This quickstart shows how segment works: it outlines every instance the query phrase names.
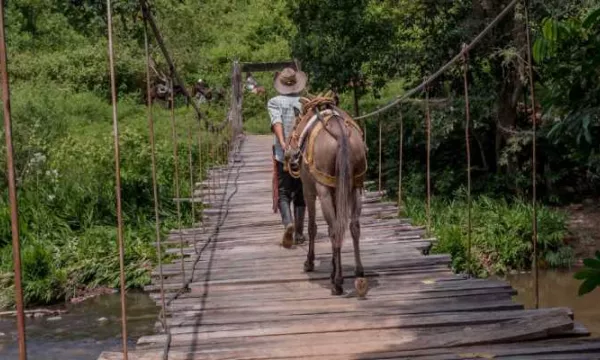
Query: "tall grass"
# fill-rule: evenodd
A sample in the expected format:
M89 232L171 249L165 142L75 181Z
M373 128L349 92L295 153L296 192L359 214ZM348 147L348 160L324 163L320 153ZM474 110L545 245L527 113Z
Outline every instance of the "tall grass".
M91 93L73 93L67 90L48 93L27 85L16 86L13 92L15 163L17 173L24 288L26 304L45 304L67 299L83 290L100 286L116 287L118 283L118 252L116 244L115 179L111 111L111 106ZM150 270L156 259L153 228L154 222L150 150L145 107L125 98L119 102L121 169L127 287L139 287L148 283ZM174 189L174 161L169 112L157 104L154 108L159 188L163 236L175 226ZM199 150L196 139L200 128L190 109L182 107L176 109L181 197L189 196L188 131L194 132L193 163L196 181L200 179ZM6 187L2 187L0 204L0 308L12 306L12 248L10 242L10 221ZM189 204L183 203L184 223L191 223ZM205 143L214 144L219 140L202 132ZM0 156L1 168L7 168L3 152ZM204 167L213 161L203 154ZM212 115L224 112L213 108Z
M512 270L526 270L531 267L532 255L532 205L518 199L511 200L497 199L482 195L475 198L472 203L472 255L471 270L476 274L482 276L506 273ZM463 193L454 200L431 199L432 232L438 239L432 252L451 254L453 267L457 271L464 271L468 267L467 243L467 204ZM573 260L573 250L563 242L567 230L565 214L539 205L538 212L538 233L539 257L542 266L559 267L570 266ZM405 202L405 212L415 223L423 225L427 222L424 200L417 198L407 198Z

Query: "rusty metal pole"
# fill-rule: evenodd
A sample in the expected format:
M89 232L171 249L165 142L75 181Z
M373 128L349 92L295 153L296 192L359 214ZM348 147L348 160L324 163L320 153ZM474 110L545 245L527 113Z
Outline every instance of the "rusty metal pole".
M426 123L426 142L427 140L426 149L426 182L427 198L426 200L427 232L429 236L431 233L431 192L430 169L430 164L431 142L431 121L429 103L429 93L427 88L425 91L425 101Z
M18 212L18 201L17 197L12 138L12 128L9 79L7 67L7 54L4 25L4 1L0 1L0 70L2 78L2 92L4 123L5 130L8 183L9 197L11 216L12 247L14 271L15 299L17 314L17 322L19 357L20 360L27 360L23 296L22 288L20 242Z
M472 253L472 210L471 187L471 163L470 140L470 105L468 81L468 73L469 67L468 58L467 45L463 43L463 62L464 60L463 69L464 90L465 102L465 114L466 118L465 131L466 155L467 159L467 204L468 208L467 221L467 271L469 275L472 275L471 267L472 263L471 259Z
M151 162L152 170L153 190L155 221L155 231L157 258L160 280L160 288L161 310L160 318L162 322L164 331L168 333L168 326L166 318L166 307L164 287L164 282L162 258L162 250L160 228L160 222L159 199L157 174L156 153L154 126L152 107L152 100L150 96L151 90L150 67L149 43L146 20L144 22L144 36L145 44L146 66L146 82L147 104L147 114L149 135L151 150Z
M400 112L400 118L399 141L399 169L398 176L399 174L398 189L398 207L401 212L402 210L402 177L403 155L403 138L404 134L403 129L403 119L402 112Z
M108 39L108 48L110 75L113 127L114 145L116 192L117 220L119 256L120 272L121 311L122 325L122 337L123 359L128 360L127 339L127 326L126 303L125 291L126 291L124 268L124 252L123 229L122 208L121 189L119 135L118 126L116 81L114 65L114 52L113 45L112 22L111 0L107 0Z
M534 275L534 295L535 309L539 308L539 281L538 277L539 273L538 264L538 235L537 212L537 188L536 183L537 177L536 160L537 154L536 133L537 129L536 102L534 85L532 55L529 20L529 4L527 0L524 0L524 5L526 28L527 54L528 60L528 73L530 88L530 92L532 111L531 117L532 125L532 210L533 214L532 227L533 234L532 238L533 246L533 264L532 264Z
M382 124L381 117L379 117L378 120L378 132L379 130L378 139L378 190L379 194L381 194L382 190Z

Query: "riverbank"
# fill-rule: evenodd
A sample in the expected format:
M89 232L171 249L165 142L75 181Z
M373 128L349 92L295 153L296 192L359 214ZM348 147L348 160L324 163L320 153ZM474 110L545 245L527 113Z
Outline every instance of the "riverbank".
M77 304L68 304L63 308L67 312L51 317L29 318L26 321L28 360L96 360L102 351L109 349L117 351L121 348L121 332L120 299L119 294L109 294L96 297ZM147 294L140 292L129 292L127 296L128 336L130 344L134 345L137 338L146 335L154 334L154 327L159 310L154 302ZM17 359L18 355L16 326L14 318L0 318L0 359Z

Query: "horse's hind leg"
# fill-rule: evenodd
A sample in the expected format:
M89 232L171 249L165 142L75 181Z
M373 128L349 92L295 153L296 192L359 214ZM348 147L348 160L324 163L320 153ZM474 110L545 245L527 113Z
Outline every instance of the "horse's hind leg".
M330 188L320 184L316 184L317 193L321 202L322 211L329 228L330 239L332 246L332 271L331 275L332 289L332 295L341 295L343 292L343 279L341 261L341 241L337 241L334 237L333 225L335 221L335 209L333 192Z
M354 250L355 264L355 277L364 277L364 269L361 261L359 245L360 237L360 219L362 208L362 197L360 189L354 189L354 195L351 215L350 230L352 237Z
M316 234L317 234L316 216L316 194L314 188L311 189L310 186L306 186L304 190L304 194L305 202L307 207L308 215L308 226L309 244L309 248L306 261L304 264L304 272L312 272L314 269L314 263L315 255L314 251Z

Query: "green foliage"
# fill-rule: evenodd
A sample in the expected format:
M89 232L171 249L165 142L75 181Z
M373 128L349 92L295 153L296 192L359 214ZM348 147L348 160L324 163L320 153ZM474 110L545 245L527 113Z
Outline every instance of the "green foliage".
M578 292L580 296L584 295L594 290L595 288L600 286L600 251L595 252L595 258L584 259L584 268L579 271L574 275L575 279L583 280Z
M517 200L509 202L503 199L495 199L485 196L479 196L472 201L472 261L470 268L473 273L480 275L506 273L512 270L524 270L530 268L532 259L532 208L530 204ZM453 267L458 271L468 270L467 203L463 192L459 192L453 201L437 199L432 200L432 232L436 234L438 242L432 251L439 253L448 253L452 255ZM573 250L562 242L566 232L566 218L564 214L545 207L538 207L538 245L540 262L546 266L555 267L569 266L573 260ZM408 197L405 202L406 212L417 224L426 224L425 204L422 200Z
M291 41L292 53L302 61L304 69L311 74L311 86L316 89L333 88L339 91L345 91L351 81L355 84L368 79L370 74L379 80L377 88L384 84L382 69L374 67L377 62L387 55L386 50L390 48L394 26L384 7L377 2L366 0L301 1L289 0L289 6L291 10L290 17L298 29Z
M15 150L20 216L24 293L26 304L43 304L69 298L86 289L100 286L117 287L119 274L118 251L116 244L115 188L111 107L91 93L76 93L66 90L49 95L45 90L26 85L13 88L13 110L15 129ZM154 213L150 163L150 152L145 108L124 99L119 105L122 192L125 229L126 278L128 287L141 287L150 281L149 273L156 260L154 241ZM175 208L172 199L174 195L174 158L168 111L154 107L159 187L163 235L176 224ZM0 306L12 306L12 249L10 245L10 215L5 194L0 201L0 223L4 224L0 233L0 278L8 278L0 291ZM188 159L187 131L190 127L197 133L198 126L192 113L186 109L177 109L178 150L181 158ZM189 169L187 161L179 161L181 197L189 196ZM199 149L195 141L192 147L195 178L199 179L198 163ZM189 206L184 204L184 224L190 223ZM203 135L209 146L219 140ZM2 153L1 166L5 167L5 157ZM203 158L208 165L206 153Z

